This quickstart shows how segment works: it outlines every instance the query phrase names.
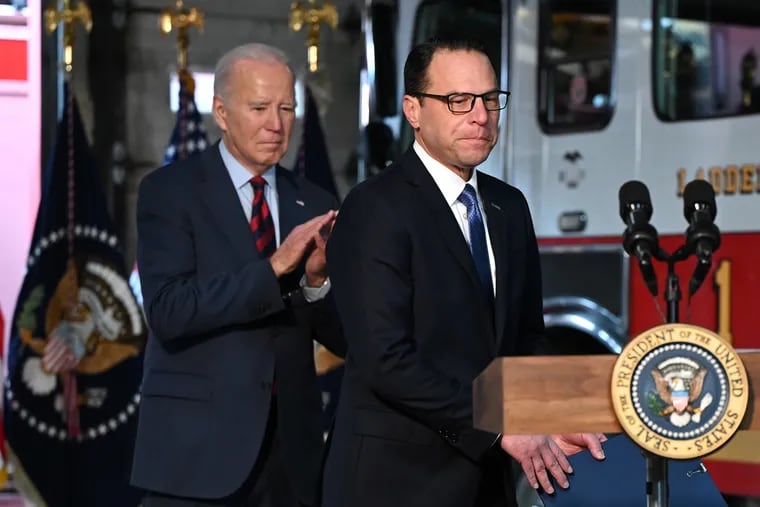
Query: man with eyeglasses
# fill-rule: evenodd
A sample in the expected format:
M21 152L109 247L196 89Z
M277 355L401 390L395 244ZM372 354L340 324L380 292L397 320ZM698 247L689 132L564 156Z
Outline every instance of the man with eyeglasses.
M510 456L519 463L533 487L553 491L551 476L560 487L567 487L570 467L565 455L588 447L598 459L602 459L601 435L528 436L498 435L473 428L472 382L497 356L534 354L544 332L538 248L527 203L520 190L476 170L497 143L499 113L506 107L509 93L498 89L496 75L485 52L471 43L430 41L413 48L405 64L403 111L415 134L414 145L383 173L357 186L344 201L327 248L333 291L348 345L344 383L324 472L323 507L498 507L516 505Z

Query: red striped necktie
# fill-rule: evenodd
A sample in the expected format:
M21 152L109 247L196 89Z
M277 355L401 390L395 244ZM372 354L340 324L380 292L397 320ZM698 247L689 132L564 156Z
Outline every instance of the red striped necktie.
M274 252L276 248L275 228L271 213L264 194L264 189L267 183L263 177L259 176L254 176L250 181L254 191L250 227L253 234L257 249L262 258L269 258Z

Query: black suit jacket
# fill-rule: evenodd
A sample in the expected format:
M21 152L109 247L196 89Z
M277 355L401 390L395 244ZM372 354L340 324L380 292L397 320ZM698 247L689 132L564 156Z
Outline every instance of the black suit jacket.
M221 158L218 143L197 157L154 171L141 181L137 205L138 258L146 316L150 331L146 352L142 396L132 478L134 485L157 492L193 498L220 498L236 491L251 472L263 441L269 415L273 381L276 371L278 416L286 467L300 501L312 503L317 493L322 455L321 406L314 366L312 337L318 339L340 354L345 352L331 297L308 305L297 289L303 269L278 280L268 261L260 259L235 189ZM277 182L281 239L297 225L336 206L333 198L316 186L278 167Z
M344 202L328 246L328 257L335 300L349 346L344 383L326 464L323 507L448 507L472 506L485 470L483 458L503 469L496 473L509 489L509 459L492 450L497 435L473 429L472 382L496 356L530 354L543 333L542 300L538 249L527 203L519 190L482 173L477 176L496 264L496 300L492 305L483 294L468 245L443 195L413 150L409 150L400 160L378 176L356 187Z

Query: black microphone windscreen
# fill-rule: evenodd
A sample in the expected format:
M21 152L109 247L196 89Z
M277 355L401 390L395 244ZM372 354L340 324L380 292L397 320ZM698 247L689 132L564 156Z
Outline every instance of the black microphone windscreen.
M619 190L620 217L625 221L627 215L631 204L639 204L642 208L646 210L648 221L651 217L652 213L652 208L650 195L648 189L644 183L636 180L631 180L622 185Z
M717 213L717 208L715 200L715 193L712 185L705 180L697 179L688 183L684 189L683 197L684 201L684 215L687 221L690 221L697 203L702 203L708 205L708 211L712 220L714 221Z

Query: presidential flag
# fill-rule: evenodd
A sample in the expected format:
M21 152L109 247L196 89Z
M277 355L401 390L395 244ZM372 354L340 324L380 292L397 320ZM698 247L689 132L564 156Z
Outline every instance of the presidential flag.
M53 507L136 507L140 502L140 492L128 485L135 430L146 328L138 305L128 285L124 263L110 218L75 100L67 85L64 92L64 113L58 127L55 151L43 175L43 188L24 278L10 326L4 418L9 458L13 466L13 483L28 500Z
M181 70L179 74L179 105L176 116L176 120L169 143L165 151L162 165L167 165L185 159L206 149L208 145L207 133L203 123L203 119L196 106L194 96L195 84L192 76L187 70ZM138 301L142 305L142 295L138 269L136 265L131 273L129 283Z
M317 103L309 86L304 86L305 104L302 128L302 136L296 163L296 172L324 189L338 199L335 181L332 171L324 133L322 127ZM337 405L343 372L342 360L321 345L317 343L315 354L315 362L322 395L323 409L323 428L327 433L332 423Z

